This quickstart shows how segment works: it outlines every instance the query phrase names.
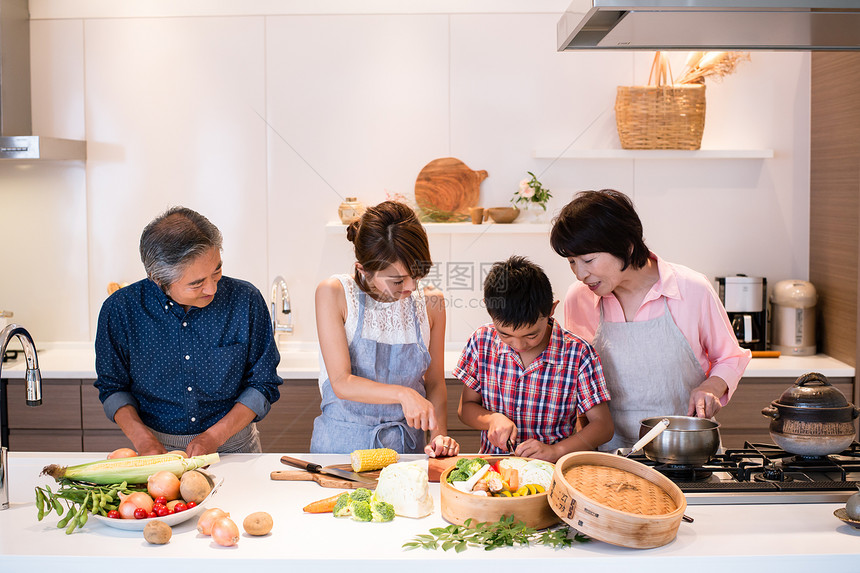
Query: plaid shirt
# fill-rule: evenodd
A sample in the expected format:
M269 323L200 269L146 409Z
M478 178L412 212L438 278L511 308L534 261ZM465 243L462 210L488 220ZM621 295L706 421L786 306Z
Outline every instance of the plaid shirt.
M517 426L519 441L534 439L550 445L575 433L576 414L583 414L595 405L610 399L599 358L592 346L580 338L564 330L551 318L552 331L548 347L524 370L519 354L501 341L494 326L489 323L476 330L470 338L453 373L464 384L481 395L482 403L487 410L504 414ZM481 431L481 453L499 454L505 452L489 443L486 431Z

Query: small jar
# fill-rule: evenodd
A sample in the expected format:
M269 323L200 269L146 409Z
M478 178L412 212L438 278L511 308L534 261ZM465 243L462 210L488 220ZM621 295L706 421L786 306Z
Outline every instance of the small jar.
M365 206L355 197L348 197L338 206L338 215L343 225L348 225L360 218L365 211Z

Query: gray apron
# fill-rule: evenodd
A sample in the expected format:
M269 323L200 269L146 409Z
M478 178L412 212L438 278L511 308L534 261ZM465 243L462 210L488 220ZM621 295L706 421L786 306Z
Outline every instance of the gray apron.
M600 358L610 395L609 408L615 427L615 434L611 441L599 447L600 451L613 451L618 448L630 448L639 438L640 421L647 417L687 414L691 392L706 379L706 375L683 334L672 319L665 297L663 297L665 311L662 316L647 321L631 322L604 322L603 301L600 301L600 321L593 340L593 345Z
M423 453L424 443L424 431L407 426L401 404L372 404L340 399L334 394L330 380L326 379L322 386L321 415L315 419L310 451L314 453L350 453L357 449L390 448L400 453ZM356 330L349 348L352 374L381 383L409 387L426 397L423 377L430 363L430 355L423 340L417 315L415 321L416 343L398 344L385 344L362 336L367 296L364 291L358 290L358 318ZM414 313L416 308L414 299L409 299Z
M229 438L217 449L218 453L262 453L261 445L256 424L252 422L247 426ZM173 450L186 450L187 446L198 434L186 435L175 435L162 433L150 429L155 436L168 451Z

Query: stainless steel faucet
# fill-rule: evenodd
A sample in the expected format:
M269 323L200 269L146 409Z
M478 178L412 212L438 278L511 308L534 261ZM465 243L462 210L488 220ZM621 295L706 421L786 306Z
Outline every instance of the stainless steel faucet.
M11 324L0 330L0 357L5 353L8 343L13 337L17 337L22 345L27 365L25 374L26 386L26 402L28 406L38 406L42 405L41 390L41 375L39 370L37 354L32 338L28 331L18 324ZM8 465L7 460L7 447L0 447L0 510L9 509ZM2 374L2 360L0 360L0 374Z
M290 297L286 282L282 276L278 276L273 280L271 295L271 311L273 332L276 344L279 342L279 337L283 334L288 334L293 332L293 323L291 310ZM283 322L281 322L281 314L285 317Z

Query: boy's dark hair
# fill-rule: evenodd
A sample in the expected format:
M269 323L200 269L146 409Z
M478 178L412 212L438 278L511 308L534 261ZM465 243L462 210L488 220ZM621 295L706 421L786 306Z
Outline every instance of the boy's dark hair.
M644 241L642 224L629 197L621 192L609 189L605 189L598 191L584 191L577 194L573 200L564 207L554 221L550 236L550 244L558 254L566 258L601 252L608 252L623 262L622 271L632 265L634 269L642 268L648 261L649 251Z
M550 281L540 266L521 256L512 256L505 261L494 263L485 279L483 289L484 299L488 313L494 322L514 329L535 324L540 319L551 315L553 303L553 295Z

